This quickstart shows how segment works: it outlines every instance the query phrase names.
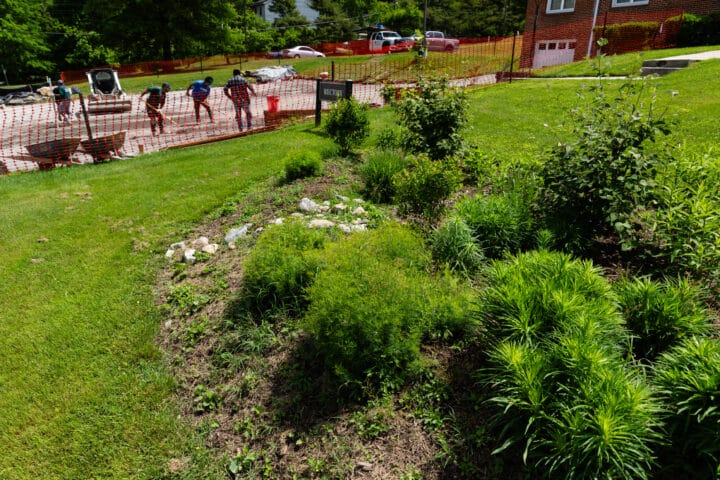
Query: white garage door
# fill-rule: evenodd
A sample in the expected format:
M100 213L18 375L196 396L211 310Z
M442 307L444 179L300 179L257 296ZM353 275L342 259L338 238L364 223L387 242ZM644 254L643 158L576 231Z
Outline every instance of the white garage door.
M544 40L536 42L536 46L533 63L533 68L536 68L573 62L575 52L576 40Z

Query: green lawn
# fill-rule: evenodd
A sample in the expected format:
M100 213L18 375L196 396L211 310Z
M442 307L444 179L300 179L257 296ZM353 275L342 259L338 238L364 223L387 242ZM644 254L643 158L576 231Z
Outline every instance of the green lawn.
M573 63L543 68L533 71L533 77L559 77L592 76L597 75L598 67L605 74L615 76L639 75L642 64L645 60L650 60L686 54L715 50L719 50L720 46L704 46L700 47L681 48L641 51L625 54L600 57Z
M174 150L111 163L0 177L0 244L3 254L0 264L0 406L0 478L10 480L38 478L53 479L161 479L169 458L195 456L194 465L202 465L207 456L199 436L179 421L172 397L174 386L155 341L161 319L155 307L153 287L168 244L188 237L193 227L229 198L236 198L256 183L279 171L285 152L299 148L328 149L331 141L318 134L311 124L301 124L282 131L181 150ZM467 136L485 152L499 159L533 158L545 148L566 138L568 109L576 104L576 89L593 81L516 81L470 92L472 124ZM658 105L679 121L673 141L700 152L717 145L717 120L720 116L720 61L696 64L682 72L653 81L658 88ZM389 109L373 110L371 118L374 135L392 125L395 120ZM207 471L188 478L213 478L211 466Z

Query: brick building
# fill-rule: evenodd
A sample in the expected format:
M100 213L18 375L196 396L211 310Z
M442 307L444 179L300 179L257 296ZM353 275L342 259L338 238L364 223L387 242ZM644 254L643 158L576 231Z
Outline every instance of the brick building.
M678 29L678 22L665 24L666 20L684 13L706 15L714 11L720 11L720 0L529 0L526 15L521 68L534 68L571 62L594 56L597 52L597 41L596 27L633 22L658 22L659 26L658 34L653 37L651 47L656 48L671 46L674 37L671 25Z

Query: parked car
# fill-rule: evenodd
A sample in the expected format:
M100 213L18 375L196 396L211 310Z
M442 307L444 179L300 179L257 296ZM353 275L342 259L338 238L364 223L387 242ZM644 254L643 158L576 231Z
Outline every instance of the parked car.
M459 49L459 40L457 39L445 38L444 32L436 31L427 31L425 34L425 39L428 50L433 51L454 52Z
M324 54L311 48L307 46L296 46L288 49L284 49L281 51L282 57L287 58L302 58L321 57L325 57Z

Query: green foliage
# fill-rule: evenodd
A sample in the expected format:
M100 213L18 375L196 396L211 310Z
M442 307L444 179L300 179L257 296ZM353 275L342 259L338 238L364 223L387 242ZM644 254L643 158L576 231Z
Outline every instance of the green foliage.
M305 289L311 284L319 266L319 259L312 252L322 249L326 241L326 235L323 231L309 228L300 222L293 222L269 226L260 236L255 246L245 262L243 284L243 293L251 308L259 313L270 311L282 311L292 314L300 314L306 306Z
M387 225L377 230L350 237L328 247L325 256L326 267L318 275L309 292L310 303L304 324L326 366L340 380L349 396L367 395L379 391L392 391L401 386L407 377L417 372L421 340L437 328L459 327L468 322L466 309L456 296L447 295L454 286L443 285L443 280L429 277L425 272L429 259L421 238L407 227Z
M682 23L676 39L677 45L679 47L706 45L715 45L720 44L720 11L716 11L706 16L700 16L687 13L667 20L667 22L676 18Z
M210 296L200 291L199 287L189 284L182 284L171 287L167 295L167 304L173 316L190 316L198 311L211 300Z
M458 162L451 158L444 161L433 161L428 156L422 154L410 157L410 164L408 168L396 174L393 178L393 183L395 190L395 200L398 205L400 213L405 215L425 217L424 219L431 222L437 219L445 209L444 202L459 188L462 176Z
M541 174L543 182L537 208L564 247L582 251L596 236L617 232L621 233L629 228L628 219L634 210L650 202L654 193L655 175L664 158L649 148L658 135L669 133L668 123L653 111L654 95L648 106L643 99L646 81L633 81L621 86L616 96L609 95L603 83L579 94L583 105L572 111L573 131L576 138L573 142L561 144L549 151Z
M295 150L288 153L283 159L285 176L285 182L292 182L293 180L316 176L322 173L323 167L323 163L319 153L309 150Z
M456 214L462 218L470 228L474 237L484 253L489 258L500 258L507 253L516 253L529 244L532 238L533 230L532 212L528 203L523 202L523 197L510 193L486 196L481 195L461 200L455 207Z
M621 311L625 319L627 327L633 335L632 350L636 359L653 361L659 355L690 336L707 334L711 327L711 321L703 303L702 291L686 279L668 280L662 283L646 278L625 279L614 286Z
M387 150L386 149L373 151L369 156L359 167L358 171L364 182L364 187L363 192L365 196L375 203L389 203L393 198L395 191L393 181L393 177L407 166L409 162L403 154L396 150Z
M356 101L353 96L348 99L338 99L332 106L328 114L324 123L324 128L326 132L338 146L341 154L346 155L352 152L353 149L359 147L369 135L370 131L370 126L368 114L369 108L368 104L361 104Z
M471 229L463 218L456 215L447 218L438 228L434 229L430 240L433 259L437 262L448 266L451 271L471 276L479 270L484 258L483 250L479 246Z
M222 402L220 395L207 387L203 384L199 384L194 390L193 405L194 412L198 414L205 413L214 410L219 407Z
M461 134L468 120L468 103L466 95L462 90L455 88L450 88L446 77L439 80L420 79L415 89L407 91L402 101L394 103L393 107L399 118L399 124L405 128L404 136L406 144L412 153L427 153L434 161L462 153L465 148L465 143Z
M618 24L612 24L594 27L594 31L597 37L601 37L607 40L607 48L603 48L604 52L609 54L618 52L623 50L622 45L630 41L634 45L638 45L644 49L650 48L650 43L659 32L660 24L654 21L646 22L629 22Z
M666 273L688 275L707 282L711 289L716 289L720 280L720 218L717 214L720 209L720 191L717 187L720 182L720 156L704 156L690 155L668 165L661 171L658 180L659 186L656 190L655 208L637 209L630 219L632 228L623 237L623 243L637 250L646 263Z
M620 317L614 307L609 285L589 263L572 260L565 254L538 251L495 263L488 274L489 288L482 301L483 314L493 346L489 353L490 368L482 373L482 377L493 389L489 402L500 408L491 420L504 443L494 452L498 453L515 444L523 448L523 460L533 468L534 478L596 478L599 471L607 479L648 479L653 460L653 449L660 440L659 405L653 399L649 389L624 363L620 346L625 336Z
M688 478L713 478L720 460L720 411L718 407L720 400L720 342L715 338L692 337L684 339L680 344L662 355L653 370L654 375L653 383L657 385L660 394L669 412L665 420L670 433L672 442L666 454L672 458L665 458L666 462L681 465L692 472Z

